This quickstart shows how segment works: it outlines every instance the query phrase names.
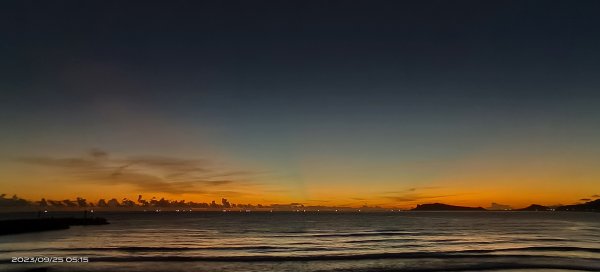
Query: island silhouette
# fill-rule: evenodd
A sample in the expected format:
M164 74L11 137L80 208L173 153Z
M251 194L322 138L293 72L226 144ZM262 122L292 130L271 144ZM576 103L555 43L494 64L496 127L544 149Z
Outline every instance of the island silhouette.
M415 207L412 211L485 211L487 210L481 207L468 207L451 205L440 203L434 203L432 204L420 204Z

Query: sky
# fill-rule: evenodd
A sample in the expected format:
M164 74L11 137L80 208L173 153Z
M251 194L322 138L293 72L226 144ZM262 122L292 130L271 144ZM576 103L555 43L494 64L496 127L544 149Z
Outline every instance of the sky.
M139 194L197 201L227 198L236 203L303 203L307 205L325 205L407 207L433 202L488 207L492 202L513 206L569 204L600 194L600 21L600 3L593 1L117 1L8 1L0 2L0 193L35 199L135 197Z

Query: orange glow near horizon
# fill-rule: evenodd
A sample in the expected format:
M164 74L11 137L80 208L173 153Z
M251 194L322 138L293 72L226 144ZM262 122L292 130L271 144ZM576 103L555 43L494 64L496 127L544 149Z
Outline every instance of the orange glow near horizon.
M596 184L591 181L580 180L577 187L571 187L554 179L520 179L511 183L504 179L481 178L488 182L483 184L467 179L434 181L430 185L421 187L409 187L405 186L389 187L385 183L379 184L343 186L341 182L332 182L331 185L305 183L303 189L271 190L277 186L258 186L236 191L226 188L219 192L195 193L184 193L178 194L155 191L142 191L130 185L106 185L70 180L58 181L60 176L28 182L20 181L18 186L7 188L4 182L1 191L10 195L14 194L29 200L38 200L42 198L57 200L81 198L96 202L100 199L130 199L135 201L140 194L146 201L153 197L174 200L181 200L210 203L213 199L219 203L222 197L235 204L278 204L301 203L307 206L343 206L347 207L378 206L386 208L397 208L408 209L424 203L441 203L464 206L489 207L492 202L519 208L532 204L551 205L579 203L581 198L589 198ZM48 180L56 180L51 186ZM502 186L495 186L491 184L502 184ZM349 180L345 180L346 184L350 184Z
M411 163L397 163L393 160L321 156L309 155L298 161L293 170L281 170L260 162L227 164L209 162L202 160L155 156L131 156L115 155L99 150L92 150L87 154L53 157L33 156L16 159L5 164L1 176L0 192L10 196L14 194L29 200L38 200L44 198L55 200L82 198L95 202L100 199L137 200L138 194L148 201L151 197L199 202L219 201L226 197L231 203L258 205L301 203L307 206L383 207L408 209L424 203L442 203L461 206L488 207L493 203L519 208L532 204L551 205L580 203L586 199L596 198L600 190L597 181L600 177L600 170L596 166L594 158L584 152L569 154L554 152L523 152L517 149L510 150L498 148L484 150L448 160L422 161Z

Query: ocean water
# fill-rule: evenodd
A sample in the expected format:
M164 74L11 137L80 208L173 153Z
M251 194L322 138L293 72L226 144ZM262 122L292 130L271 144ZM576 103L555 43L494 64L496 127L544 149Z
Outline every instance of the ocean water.
M107 218L112 224L103 226L76 226L66 230L4 236L0 236L0 271L25 271L36 268L46 268L50 271L321 271L552 271L600 271L600 213L552 212L401 212L379 213L287 213L237 212L137 213L110 213L96 214ZM12 257L63 257L63 263L12 263ZM66 262L66 257L71 261L87 258L89 262Z

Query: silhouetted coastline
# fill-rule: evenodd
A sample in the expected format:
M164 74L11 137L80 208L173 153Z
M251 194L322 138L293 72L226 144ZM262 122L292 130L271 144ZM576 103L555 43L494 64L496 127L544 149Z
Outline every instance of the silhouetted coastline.
M432 204L420 204L415 208L411 210L414 211L485 211L487 210L481 207L469 207L457 206L439 203L434 203Z
M516 211L553 211L554 209L550 207L537 204L533 204L525 208L519 209L514 210Z
M560 206L555 209L558 211L585 211L600 212L600 199L595 199L597 200L590 201L582 204L568 205Z
M215 212L249 212L253 211L260 212L372 212L427 211L566 211L589 212L600 212L600 199L590 200L584 203L569 205L546 206L538 204L532 204L524 208L514 209L507 205L496 204L496 210L493 206L489 208L460 206L442 203L427 203L419 204L413 209L403 209L396 207L369 206L365 204L360 207L342 206L308 205L303 203L267 204L236 204L223 197L220 201L213 200L209 202L197 202L182 200L172 200L153 197L148 201L139 195L136 201L124 198L120 201L114 197L107 201L103 199L93 202L77 196L76 200L65 199L60 201L50 200L43 198L39 201L27 200L14 195L6 198L6 194L0 194L0 212L32 212L36 211L55 212L61 211L78 212L84 210L89 210L91 214L95 211L113 211L176 212L208 211ZM504 209L497 209L498 205Z

